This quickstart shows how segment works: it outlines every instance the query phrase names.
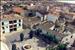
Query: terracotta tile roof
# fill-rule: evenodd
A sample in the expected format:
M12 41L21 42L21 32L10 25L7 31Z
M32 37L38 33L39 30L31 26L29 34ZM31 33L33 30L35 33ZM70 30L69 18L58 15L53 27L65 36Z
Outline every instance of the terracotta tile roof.
M21 13L24 11L21 7L14 6L13 8L12 8L14 12Z

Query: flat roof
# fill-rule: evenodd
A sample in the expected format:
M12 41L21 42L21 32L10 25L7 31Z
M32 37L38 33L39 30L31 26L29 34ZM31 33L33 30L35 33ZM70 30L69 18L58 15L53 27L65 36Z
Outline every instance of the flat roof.
M30 25L34 25L36 23L42 22L41 21L39 18L35 17L24 17L23 20L25 23L26 24Z
M22 16L18 15L19 14L15 14L11 13L13 14L5 14L1 16L2 18L1 19L2 21L6 21L11 20L9 21L13 20L22 19Z

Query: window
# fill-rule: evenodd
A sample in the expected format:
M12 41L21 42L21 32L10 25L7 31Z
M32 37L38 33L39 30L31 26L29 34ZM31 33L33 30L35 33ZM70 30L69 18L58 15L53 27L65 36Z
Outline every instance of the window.
M5 29L3 26L2 29Z
M21 20L18 21L21 22Z
M20 22L19 25L20 26L21 26Z
M15 28L17 25L14 25Z
M2 25L4 25L4 22L2 22Z
M8 26L11 28L14 26L12 25Z
M71 38L73 37L72 35Z
M14 21L9 21L9 24L12 24L13 22Z
M16 29L18 28L14 28L14 31L18 30Z
M2 32L5 33L5 31Z
M15 23L18 21L14 20L14 24Z
M10 29L10 32L14 31L12 30L14 29Z

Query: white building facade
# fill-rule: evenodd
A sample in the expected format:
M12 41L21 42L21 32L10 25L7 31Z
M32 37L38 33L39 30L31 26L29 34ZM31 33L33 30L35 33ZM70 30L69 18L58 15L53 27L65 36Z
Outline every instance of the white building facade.
M18 31L18 30L22 29L22 25L23 21L22 19L13 19L11 20L1 20L1 34L10 33L14 31Z

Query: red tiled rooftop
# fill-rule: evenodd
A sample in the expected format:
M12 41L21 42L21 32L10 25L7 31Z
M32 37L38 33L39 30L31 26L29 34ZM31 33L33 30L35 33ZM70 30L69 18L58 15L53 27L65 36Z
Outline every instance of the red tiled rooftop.
M21 13L24 11L21 7L14 6L13 8L12 8L14 12Z

